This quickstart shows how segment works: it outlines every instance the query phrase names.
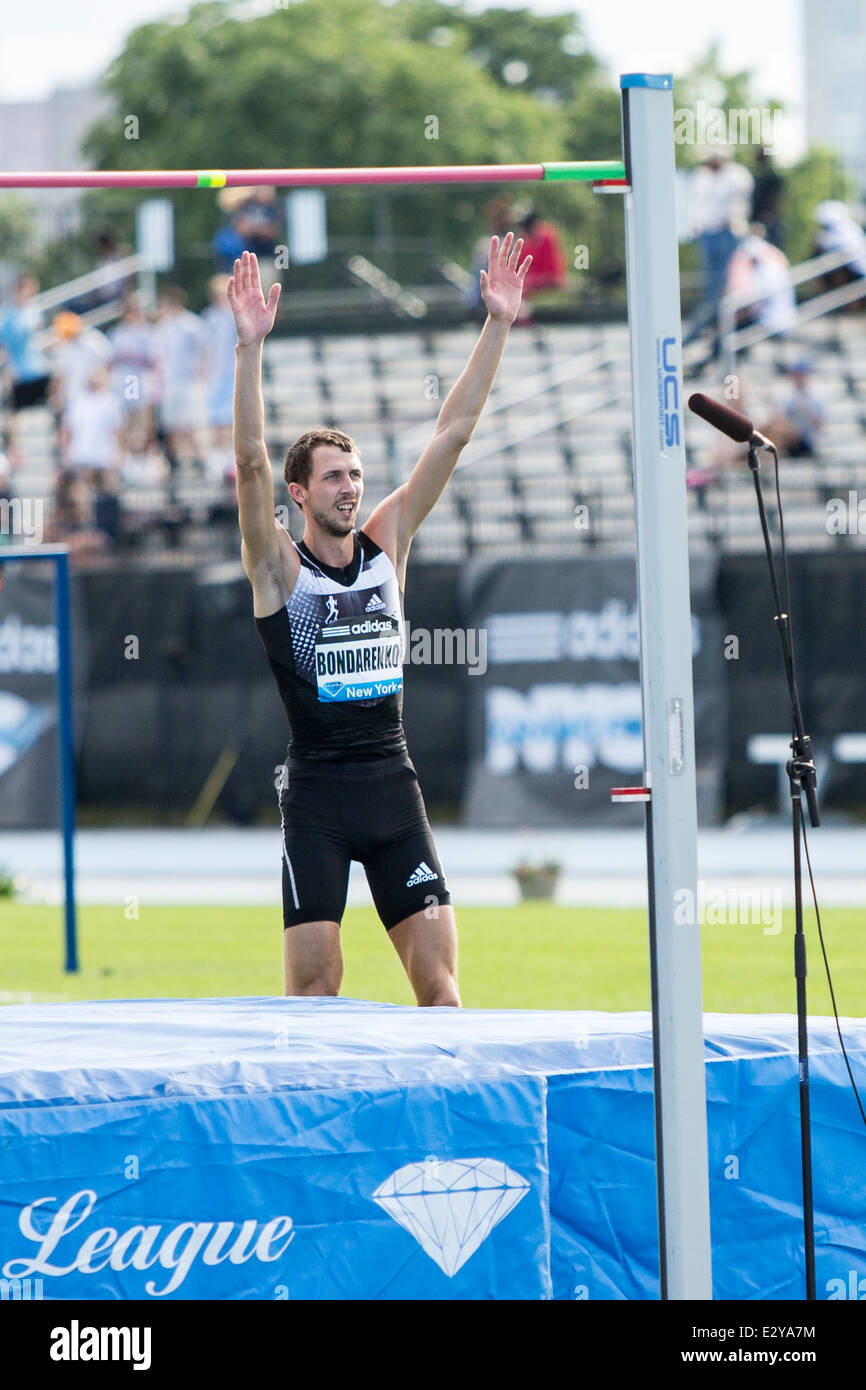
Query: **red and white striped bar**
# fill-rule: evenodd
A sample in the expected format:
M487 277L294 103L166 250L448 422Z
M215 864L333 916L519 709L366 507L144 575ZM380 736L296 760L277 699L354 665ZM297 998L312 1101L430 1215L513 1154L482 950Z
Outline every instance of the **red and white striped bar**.
M651 801L651 790L647 787L637 787L633 788L610 788L611 801L615 803L646 802Z
M631 191L631 186L627 179L618 179L600 179L593 182L592 189L594 193L609 194L623 194Z

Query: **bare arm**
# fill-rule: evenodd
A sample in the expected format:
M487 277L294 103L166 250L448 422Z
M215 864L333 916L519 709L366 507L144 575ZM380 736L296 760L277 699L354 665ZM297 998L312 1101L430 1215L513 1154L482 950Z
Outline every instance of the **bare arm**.
M237 330L233 431L243 563L254 589L257 613L262 617L280 602L278 527L274 514L274 493L272 469L265 442L264 406L261 380L262 342L273 325L280 292L279 283L273 286L265 304L256 257L246 251L236 263L227 291Z
M489 314L469 361L441 407L433 435L405 484L386 497L370 518L365 530L394 558L401 580L411 539L440 496L479 419L495 379L509 331L520 304L523 280L533 258L529 256L519 263L523 241L508 233L500 246L498 237L492 237L487 271L481 270L482 294Z

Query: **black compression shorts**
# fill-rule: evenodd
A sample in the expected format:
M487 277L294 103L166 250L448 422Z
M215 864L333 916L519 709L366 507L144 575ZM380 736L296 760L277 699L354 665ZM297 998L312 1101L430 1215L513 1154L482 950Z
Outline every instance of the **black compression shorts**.
M414 766L405 752L379 760L339 763L289 759L279 793L283 846L282 882L284 927L320 920L341 922L345 909L351 860L362 863L379 916L388 931L413 913L451 902L434 844Z

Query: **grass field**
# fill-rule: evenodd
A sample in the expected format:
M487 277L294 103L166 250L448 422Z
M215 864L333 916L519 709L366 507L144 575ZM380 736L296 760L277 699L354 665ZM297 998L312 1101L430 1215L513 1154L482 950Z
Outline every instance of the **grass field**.
M208 997L282 994L280 912L265 907L143 906L137 920L126 920L121 906L85 906L79 913L80 972L74 976L62 972L62 916L56 907L0 905L0 1001L17 1002L25 991L36 998ZM500 908L459 909L461 990L465 1007L627 1010L649 1009L648 959L645 914L642 910L580 909L543 904ZM708 1012L795 1012L791 912L778 935L764 935L760 925L703 926L702 933L704 1007ZM414 1000L397 957L372 909L349 909L342 925L345 968L343 996L410 1004ZM840 1015L861 1016L866 1012L866 936L863 910L827 910L822 918ZM832 1012L813 914L806 917L809 1013L816 1015Z

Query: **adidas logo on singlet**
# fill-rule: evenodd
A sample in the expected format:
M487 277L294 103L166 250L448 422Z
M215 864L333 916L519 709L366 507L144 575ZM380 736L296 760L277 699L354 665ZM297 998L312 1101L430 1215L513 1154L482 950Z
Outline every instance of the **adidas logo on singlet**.
M423 860L407 881L406 886L414 886L427 881L437 880L438 876Z
M374 593L370 600L365 607L365 612L370 612L384 609L386 606L384 602L379 595Z

